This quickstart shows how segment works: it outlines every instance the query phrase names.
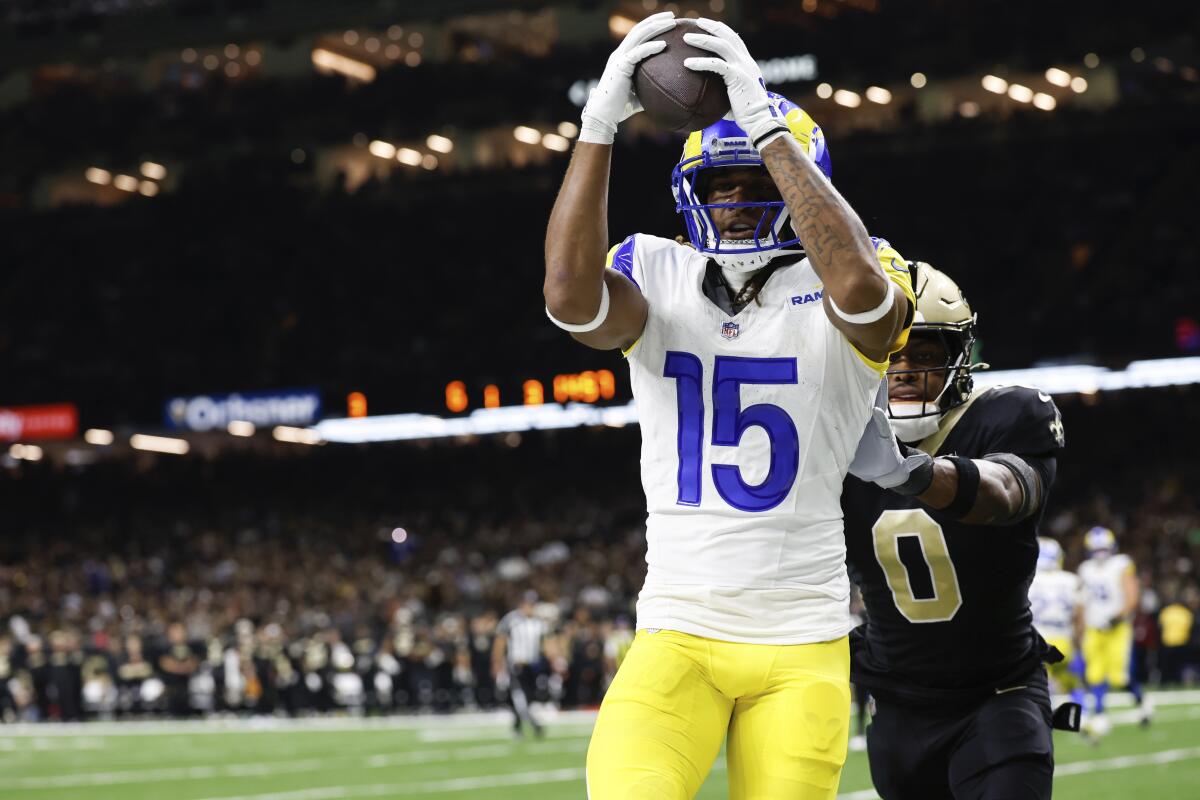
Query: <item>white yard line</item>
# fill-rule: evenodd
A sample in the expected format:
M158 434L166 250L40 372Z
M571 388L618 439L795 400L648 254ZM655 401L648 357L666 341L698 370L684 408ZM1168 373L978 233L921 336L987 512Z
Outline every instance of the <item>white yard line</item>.
M316 788L292 791L245 795L211 797L203 800L340 800L344 798L385 796L418 793L444 793L503 786L513 786L575 781L582 780L585 771L580 767L438 780L397 784L377 784L360 786ZM1056 778L1105 770L1118 770L1200 758L1200 747L1162 751L1139 755L1089 761L1072 762L1056 769ZM838 800L874 800L878 797L874 790L867 789L838 795Z
M329 787L260 794L211 797L203 800L339 800L343 798L390 796L402 794L450 792L483 789L501 786L517 786L582 780L585 770L581 767L457 778L399 784L378 784L344 787Z
M1084 761L1075 761L1056 765L1054 773L1055 779L1100 771L1120 770L1145 766L1159 765L1200 758L1200 747L1176 749L1143 754ZM878 795L872 788L838 795L837 800L878 800Z
M1097 760L1071 762L1056 766L1055 777L1061 777L1089 773L1094 771L1127 769L1133 767L1156 765L1200 758L1200 747L1176 749L1136 755L1123 756Z
M119 736L156 736L168 734L220 734L296 732L337 732L371 730L413 730L471 728L490 730L511 728L513 718L510 711L499 710L494 712L475 712L445 715L422 715L375 717L319 717L297 718L256 717L244 718L219 718L199 720L139 720L65 723L19 723L0 727L0 737ZM548 713L544 711L538 715L538 720L552 727L561 724L590 725L595 721L596 711L561 711Z
M375 769L415 764L507 758L517 755L539 755L583 752L587 746L587 741L577 739L557 742L537 742L520 749L514 744L494 744L450 749L420 750L391 754L339 756L284 761L138 769L21 778L12 783L12 788L41 789L131 784L170 781L201 780L223 777L258 777L326 770L335 762L355 762L364 769Z

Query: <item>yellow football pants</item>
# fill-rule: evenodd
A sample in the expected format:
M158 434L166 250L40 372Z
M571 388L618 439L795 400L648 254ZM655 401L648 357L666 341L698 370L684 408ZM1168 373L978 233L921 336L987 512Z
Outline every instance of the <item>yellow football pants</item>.
M1086 666L1086 681L1091 687L1106 682L1113 687L1127 686L1129 682L1129 670L1132 647L1132 625L1128 622L1123 622L1108 630L1089 628L1085 630L1082 645L1083 654Z
M730 800L830 800L835 797L847 750L850 701L848 638L815 644L777 645L730 643L667 630L655 632L639 631L602 703L587 755L588 800L689 800L699 791L728 733L727 757Z
M1055 637L1046 639L1047 643L1057 648L1063 655L1063 661L1045 666L1052 683L1053 690L1061 692L1068 692L1080 685L1080 678L1069 670L1074 650L1073 644L1070 638L1060 638Z

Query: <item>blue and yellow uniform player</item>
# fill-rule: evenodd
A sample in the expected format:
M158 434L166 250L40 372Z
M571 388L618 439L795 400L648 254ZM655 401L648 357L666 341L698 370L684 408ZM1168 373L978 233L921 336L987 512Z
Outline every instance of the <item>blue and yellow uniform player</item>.
M1084 627L1082 649L1085 666L1085 679L1093 698L1093 705L1084 722L1084 731L1097 738L1108 732L1110 725L1105 715L1105 699L1109 689L1125 687L1132 693L1138 705L1142 724L1148 724L1151 710L1139 684L1132 677L1130 669L1133 645L1132 617L1136 611L1140 592L1135 564L1129 556L1117 552L1116 537L1110 529L1096 525L1085 534L1085 547L1089 557L1080 565L1078 573L1082 583Z
M1064 660L1046 666L1054 689L1061 693L1070 693L1072 700L1082 706L1084 699L1082 674L1071 666L1076 659L1082 631L1081 581L1078 575L1063 568L1064 555L1062 547L1056 540L1046 537L1038 537L1039 550L1036 573L1029 590L1029 598L1034 626L1047 642L1062 653Z
M607 191L613 138L618 123L638 109L630 78L637 61L665 47L653 39L676 24L669 12L636 25L611 58L584 111L579 139L547 228L545 296L549 318L586 346L624 351L640 416L642 481L647 501L647 578L637 601L636 636L603 701L587 755L586 780L590 800L686 800L695 796L725 743L730 799L833 800L848 747L851 615L839 494L891 354L904 345L914 302L907 264L884 240L873 240L831 182L823 132L802 109L764 88L758 68L737 34L721 23L699 19L703 34L686 34L687 41L714 54L685 62L688 68L721 73L731 98L732 114L690 137L671 179L677 208L686 221L689 243L636 232L613 251L607 265Z

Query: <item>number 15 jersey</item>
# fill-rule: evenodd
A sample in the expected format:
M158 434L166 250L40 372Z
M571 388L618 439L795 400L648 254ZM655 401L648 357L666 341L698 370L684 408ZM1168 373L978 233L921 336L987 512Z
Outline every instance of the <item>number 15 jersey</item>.
M821 282L807 259L776 269L753 302L731 317L702 291L709 260L690 248L662 238L636 234L612 250L609 265L636 283L648 301L649 313L643 336L626 352L642 430L641 473L647 501L647 577L636 607L638 629L669 629L725 641L776 644L810 643L840 638L851 629L840 496L844 477L865 425L885 366L860 355L825 315ZM912 298L907 265L884 240L874 240L883 269Z

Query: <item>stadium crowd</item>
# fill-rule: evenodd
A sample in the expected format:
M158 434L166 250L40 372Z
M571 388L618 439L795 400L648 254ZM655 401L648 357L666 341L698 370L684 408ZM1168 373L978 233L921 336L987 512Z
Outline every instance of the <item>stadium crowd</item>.
M564 707L595 705L632 635L633 602L644 575L644 499L637 482L636 431L599 429L490 438L468 443L331 446L275 457L228 454L213 460L148 457L61 471L45 463L23 466L3 482L8 529L0 548L0 701L5 719L55 719L152 714L297 714L342 709L366 713L488 708L504 700L491 666L496 621L530 588L541 595L537 611L552 623L539 678L540 699ZM1157 390L1061 399L1069 437L1059 485L1043 528L1067 544L1069 567L1081 559L1080 533L1096 523L1111 526L1139 567L1144 589L1137 627L1143 677L1152 683L1200 681L1200 626L1189 625L1185 643L1160 641L1159 612L1173 604L1200 615L1200 513L1186 443L1166 435L1177 425L1197 425L1194 390ZM1147 438L1156 442L1155 464L1134 466L1126 455Z

